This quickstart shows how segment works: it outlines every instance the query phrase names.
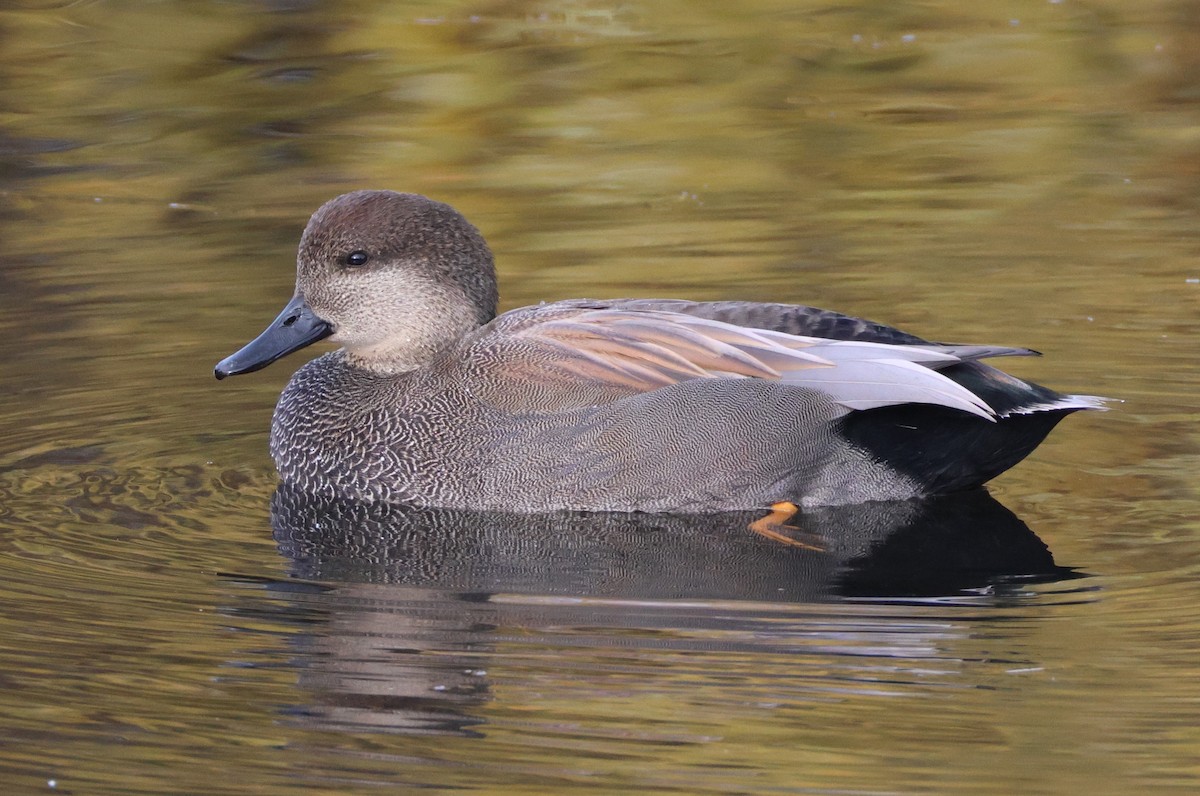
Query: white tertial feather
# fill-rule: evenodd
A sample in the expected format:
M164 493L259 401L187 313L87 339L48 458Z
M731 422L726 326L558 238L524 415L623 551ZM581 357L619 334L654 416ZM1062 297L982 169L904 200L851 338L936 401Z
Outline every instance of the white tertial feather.
M816 368L789 373L785 380L819 390L841 405L854 411L906 403L932 404L962 410L991 421L996 419L995 412L978 396L936 371L904 359L853 359L839 362L832 368Z

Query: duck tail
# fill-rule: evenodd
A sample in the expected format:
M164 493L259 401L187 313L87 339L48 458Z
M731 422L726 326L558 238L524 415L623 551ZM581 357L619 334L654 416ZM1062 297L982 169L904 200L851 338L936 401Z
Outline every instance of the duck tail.
M1108 411L1111 407L1107 404L1115 402L1120 403L1122 399L1115 399L1101 396L1089 395L1057 395L1054 399L1027 404L1015 406L998 414L1003 417L1053 411L1071 412L1076 411Z
M1036 384L1025 382L983 363L963 362L940 372L980 397L996 412L998 422L988 423L973 415L949 408L909 404L852 413L842 421L842 433L856 446L867 451L878 460L911 477L929 494L953 491L979 486L1015 465L1033 451L1063 418L1079 410L1105 410L1110 399L1087 395L1065 395Z

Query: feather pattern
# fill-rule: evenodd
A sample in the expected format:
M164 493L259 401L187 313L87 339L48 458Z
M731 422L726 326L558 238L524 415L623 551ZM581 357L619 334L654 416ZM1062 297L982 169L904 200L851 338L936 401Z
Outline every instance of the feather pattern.
M992 421L996 413L979 396L938 372L945 367L985 357L1029 355L1029 350L994 346L898 345L868 341L834 340L746 327L669 311L566 307L551 304L541 312L522 310L519 327L510 339L537 348L567 374L642 393L693 378L754 378L781 381L819 391L849 411L907 403L922 403L958 409Z

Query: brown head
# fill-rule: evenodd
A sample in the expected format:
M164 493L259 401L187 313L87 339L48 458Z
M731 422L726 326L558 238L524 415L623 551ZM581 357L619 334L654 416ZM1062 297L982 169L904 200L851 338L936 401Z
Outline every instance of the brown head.
M258 369L282 356L325 336L344 347L353 363L381 373L397 373L419 367L467 333L491 320L496 313L497 293L493 257L481 234L453 208L419 195L384 191L355 191L330 200L312 215L299 245L295 297L262 336L216 366L217 378Z

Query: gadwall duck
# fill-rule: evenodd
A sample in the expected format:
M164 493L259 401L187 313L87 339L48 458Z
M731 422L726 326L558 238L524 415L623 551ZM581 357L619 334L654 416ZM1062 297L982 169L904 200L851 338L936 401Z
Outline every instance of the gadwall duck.
M283 482L315 496L442 507L537 512L565 509L606 511L705 512L763 507L786 501L812 506L914 498L978 486L1019 462L1071 411L1103 408L1103 398L1062 394L1022 381L978 361L986 357L1033 355L1028 349L931 343L893 328L829 311L784 304L637 299L564 301L517 309L496 317L497 289L492 255L480 232L451 207L422 196L385 191L357 191L332 199L313 214L299 244L296 294L263 334L215 367L217 378L254 371L327 336L342 347L306 363L291 379L275 408L269 446Z

